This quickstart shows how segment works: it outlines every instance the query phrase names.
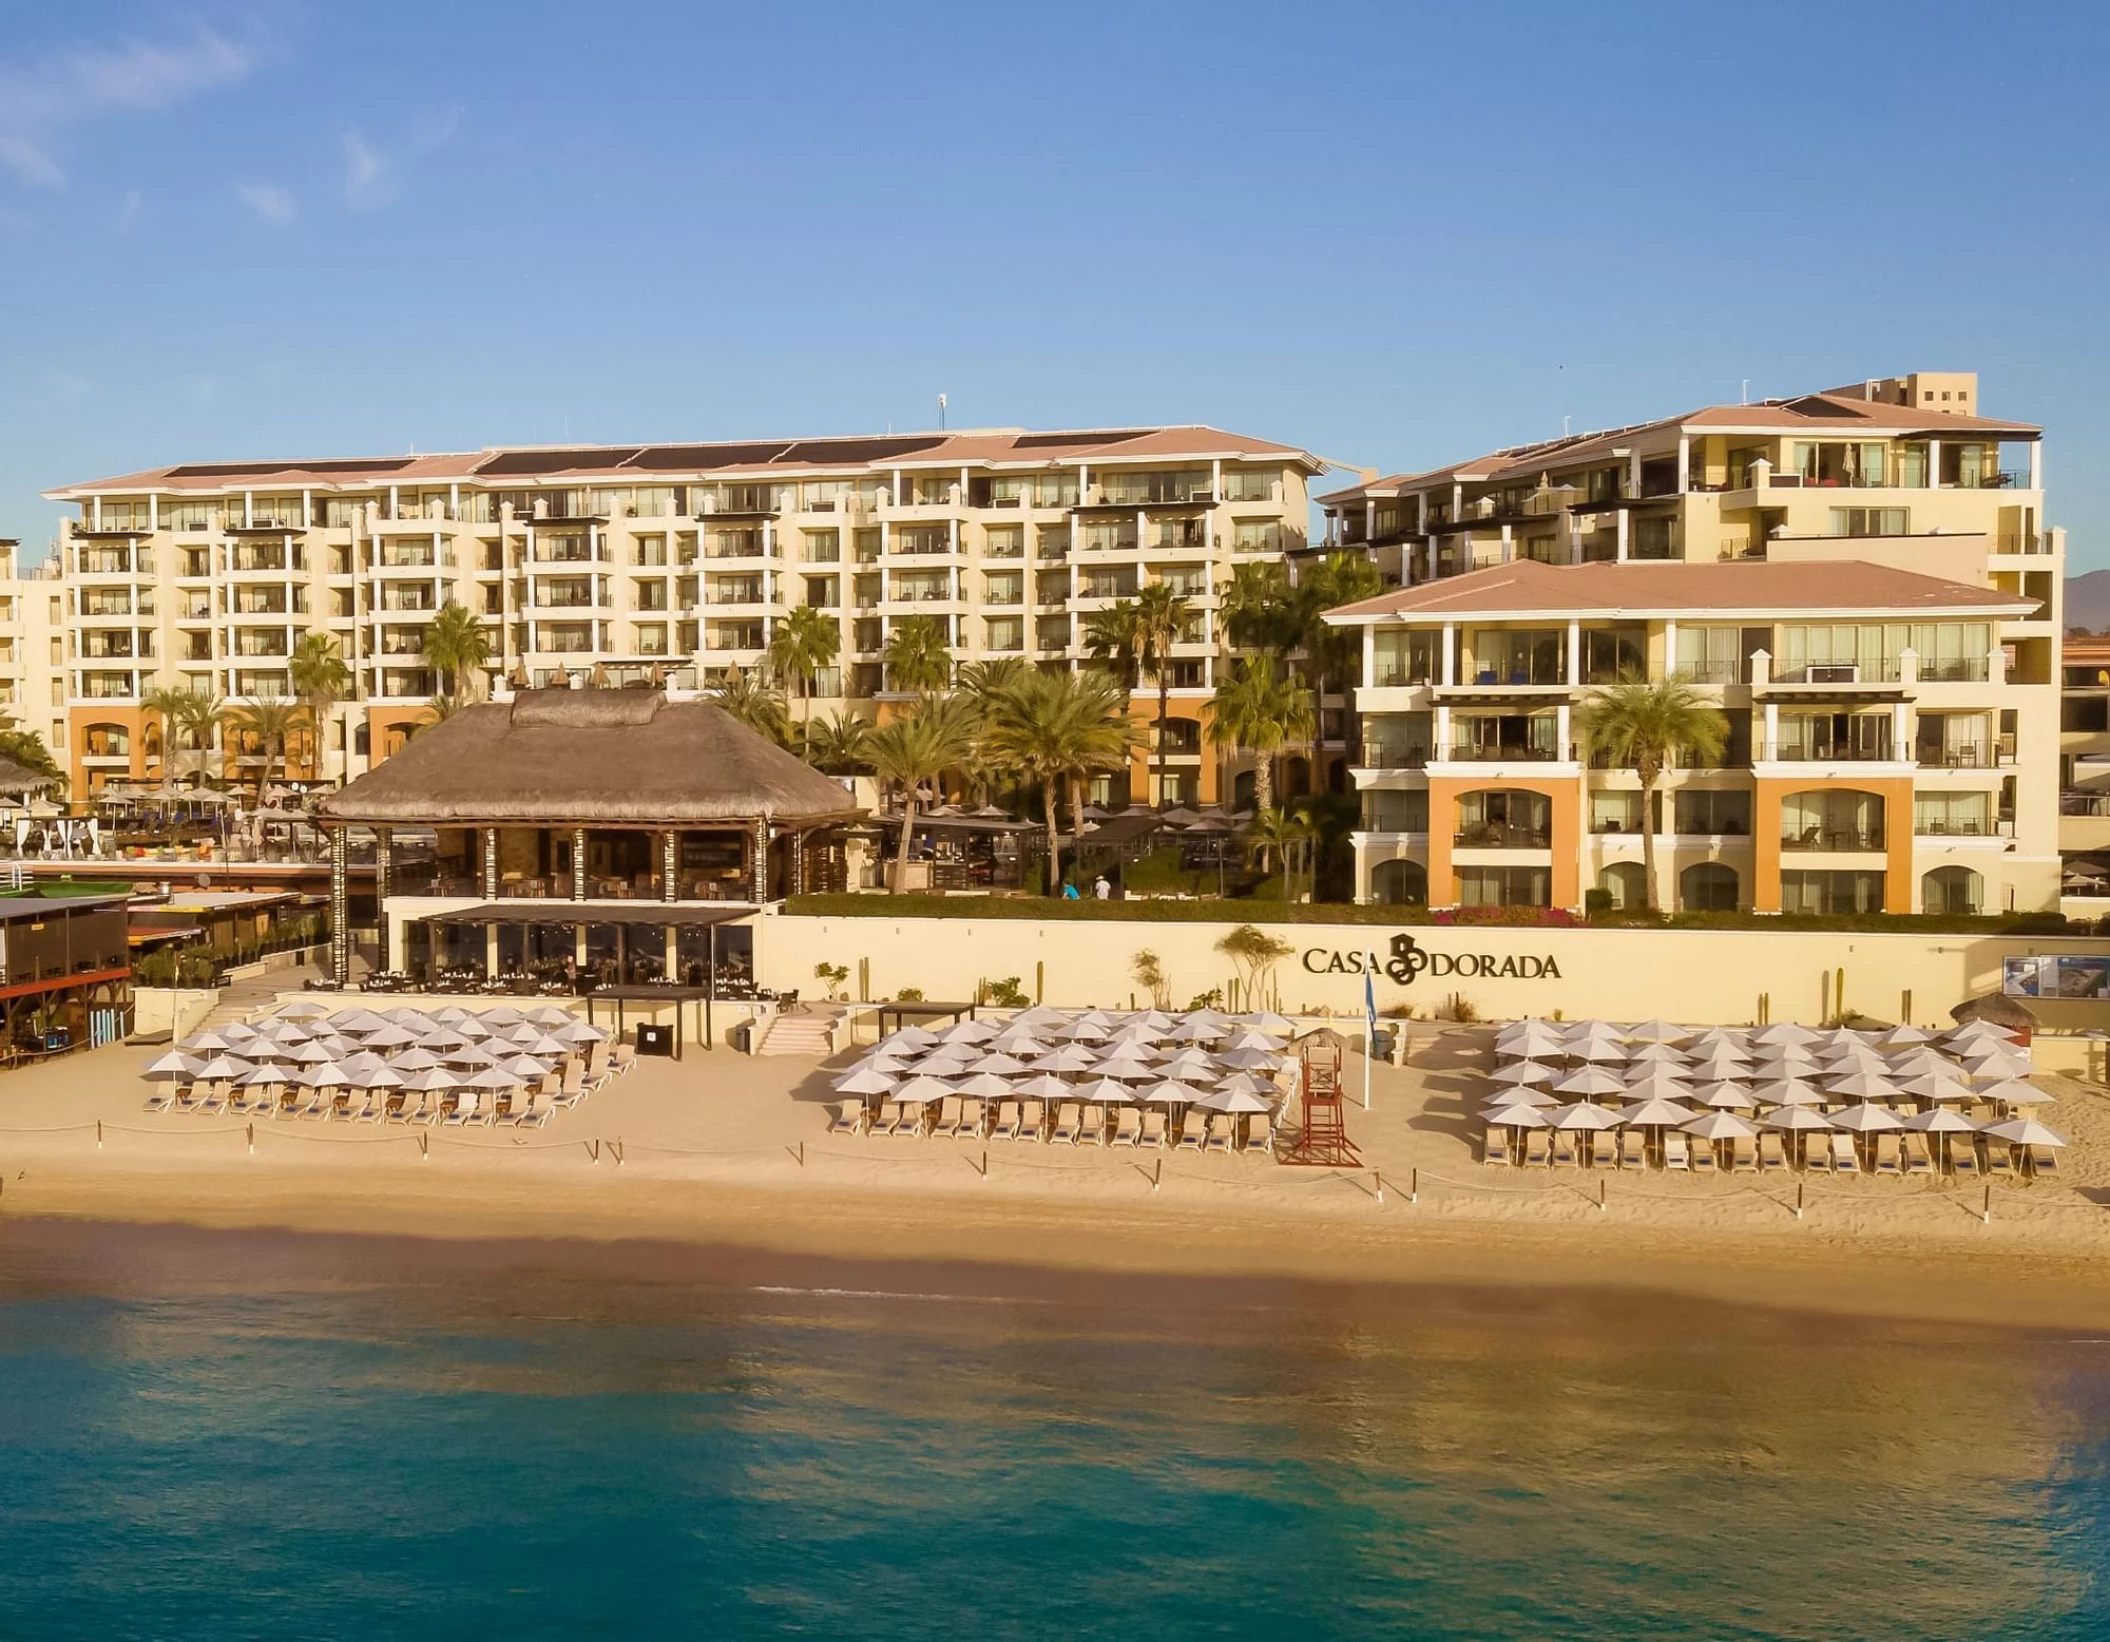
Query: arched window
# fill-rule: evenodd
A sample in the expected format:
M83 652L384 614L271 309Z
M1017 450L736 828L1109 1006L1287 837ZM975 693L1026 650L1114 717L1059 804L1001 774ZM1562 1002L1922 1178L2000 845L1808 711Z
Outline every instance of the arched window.
M1984 881L1977 871L1960 865L1949 865L1926 872L1922 880L1922 908L1928 914L1975 915L1983 911Z
M1611 895L1611 905L1616 909L1638 909L1644 904L1645 874L1641 864L1634 862L1618 862L1606 866L1601 873L1597 887Z
M1739 881L1736 870L1720 862L1701 862L1686 868L1679 877L1679 907L1683 912L1734 911L1738 905Z
M1377 864L1372 870L1371 889L1374 902L1386 905L1425 905L1427 900L1427 876L1425 867L1420 863L1407 860L1388 860Z
M103 722L86 725L83 734L83 753L90 757L127 757L130 749L130 728L123 723Z
M353 748L357 757L369 757L371 744L371 733L369 724L362 720L355 727L353 737Z

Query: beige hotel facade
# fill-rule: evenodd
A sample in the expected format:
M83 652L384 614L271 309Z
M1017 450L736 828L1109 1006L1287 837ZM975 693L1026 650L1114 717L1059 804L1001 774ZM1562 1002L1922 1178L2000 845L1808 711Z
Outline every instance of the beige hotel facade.
M884 710L883 647L900 622L927 615L943 623L957 664L1009 657L1040 666L1079 666L1087 619L1152 581L1175 585L1191 604L1190 628L1171 652L1168 799L1215 801L1220 765L1206 722L1222 654L1219 595L1238 565L1284 560L1308 546L1310 480L1328 464L1296 448L1199 426L1054 432L980 431L680 445L511 449L395 458L182 464L47 492L78 509L62 539L58 748L79 796L114 778L153 780L165 771L158 724L141 699L155 685L202 690L234 704L289 696L288 656L306 632L332 634L356 681L313 747L295 748L292 776L349 780L395 749L429 715L438 685L423 656L425 627L449 600L479 615L490 634L491 673L543 684L596 673L617 683L656 675L677 688L705 688L727 668L759 666L778 622L800 604L826 611L840 626L840 661L819 676L809 710ZM1111 801L1150 798L1151 754L1146 746ZM1146 678L1135 700L1138 720L1155 720L1156 682ZM234 750L227 774L258 757Z
M1532 445L1320 497L1328 542L1378 553L1400 585L1333 618L1362 631L1361 742L1353 778L1365 805L1356 841L1358 901L1565 907L1641 900L1643 828L1656 833L1659 906L1697 910L1951 912L2058 907L2062 533L2045 525L2040 429L1981 415L1975 375L1921 372L1762 404L1716 406L1661 421ZM1591 689L1629 674L1684 677L1724 711L1731 733L1720 758L1667 772L1653 813L1644 813L1636 776L1589 756L1581 723Z

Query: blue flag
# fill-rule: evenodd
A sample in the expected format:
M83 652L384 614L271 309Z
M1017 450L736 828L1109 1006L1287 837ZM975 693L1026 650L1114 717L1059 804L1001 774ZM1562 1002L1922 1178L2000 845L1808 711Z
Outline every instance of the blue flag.
M1374 990L1374 979L1375 963L1374 954L1366 954L1365 983L1365 995L1366 1017L1371 1052L1375 1053L1375 1038L1377 1018Z

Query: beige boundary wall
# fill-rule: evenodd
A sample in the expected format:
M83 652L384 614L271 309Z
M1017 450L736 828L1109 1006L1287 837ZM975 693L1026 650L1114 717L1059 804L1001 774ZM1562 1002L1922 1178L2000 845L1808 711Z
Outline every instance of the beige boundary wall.
M1261 926L1296 949L1273 973L1283 1011L1361 1014L1364 991L1360 954L1377 957L1376 1001L1381 1013L1407 1006L1426 1019L1459 994L1485 1019L1533 1014L1632 1020L1653 1016L1699 1025L1752 1023L1768 993L1771 1019L1813 1021L1836 1009L1842 974L1846 1008L1887 1020L1898 1020L1908 991L1913 1022L1944 1025L1954 1003L1998 989L2004 956L2110 952L2110 940L1782 931L1516 929L1425 925L1301 924ZM757 968L764 985L822 995L813 971L820 962L847 966L853 999L868 973L868 997L882 1000L914 986L930 1000L968 1000L980 981L1017 976L1025 993L1052 1005L1122 1007L1148 998L1129 973L1138 951L1157 954L1177 1007L1236 976L1234 965L1213 948L1233 923L842 917L774 914L756 920ZM2110 1002L2029 1001L2048 1029L2110 1028Z

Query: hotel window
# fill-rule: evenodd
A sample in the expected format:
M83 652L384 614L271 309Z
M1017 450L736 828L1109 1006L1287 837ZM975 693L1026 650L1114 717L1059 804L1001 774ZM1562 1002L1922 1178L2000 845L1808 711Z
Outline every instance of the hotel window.
M1231 502L1271 502L1275 500L1275 486L1282 476L1277 469L1231 469L1223 473L1224 499Z
M1895 536L1909 534L1909 510L1901 508L1835 508L1830 510L1831 525L1830 534L1836 537Z
M1233 549L1238 552L1273 553L1282 551L1282 534L1279 520L1238 520L1234 527Z
M1790 914L1839 914L1881 912L1884 907L1885 872L1879 871L1829 871L1792 869L1781 872L1782 912Z
M763 622L758 619L746 621L724 621L709 624L708 648L719 650L761 650L764 645Z
M669 653L667 627L664 623L639 624L636 628L637 654L649 656L663 656Z
M1205 597L1209 591L1208 571L1203 566L1178 566L1158 569L1154 579L1182 597L1193 598Z
M1588 628L1582 634L1584 676L1585 684L1609 684L1629 675L1645 678L1648 670L1646 629L1638 627Z
M987 604L1004 606L1017 605L1023 602L1023 576L1017 572L984 574L984 600Z
M1732 790L1686 789L1674 793L1675 833L1686 836L1748 836L1751 828L1751 796L1748 792Z
M1428 794L1424 791L1390 791L1378 789L1364 792L1363 828L1368 832L1424 834L1428 831Z
M1979 837L1991 835L1995 829L1991 795L1983 791L1971 792L1923 792L1916 795L1914 802L1915 833L1924 836L1954 836Z
M803 533L804 557L809 563L836 563L841 560L840 530L831 528L823 530L809 530Z
M663 534L639 535L634 542L634 564L646 567L663 567L668 563L666 538Z
M844 511L856 492L854 482L845 480L829 481L809 481L802 486L802 506L807 511Z
M891 549L894 554L915 556L928 555L943 555L952 550L952 537L950 527L944 524L899 525L892 533Z
M1550 870L1544 867L1475 866L1458 869L1456 876L1458 902L1465 906L1520 906L1543 907L1550 905Z
M1554 629L1482 629L1471 633L1469 645L1476 683L1495 685L1555 685L1563 682L1565 669L1565 633Z
M984 550L987 557L1009 559L1023 558L1024 552L1024 532L1020 525L986 527L984 534Z
M1640 793L1636 791L1592 792L1590 811L1590 831L1599 834L1640 834L1643 812Z
M985 623L986 648L992 652L1003 653L1022 651L1024 647L1024 624L1020 617L989 618Z
M635 609L660 611L669 608L666 582L659 580L639 580L634 585Z
M1960 865L1950 865L1927 872L1921 880L1923 911L1935 915L1981 915L1984 909L1984 879L1976 871Z
M213 528L214 510L210 504L203 502L172 502L162 504L160 516L163 529L181 532L198 532Z
M883 532L878 528L860 528L854 532L853 545L857 563L875 563L880 558Z
M1881 794L1845 789L1818 789L1788 794L1781 802L1781 844L1783 849L1841 852L1882 850L1885 845L1885 800Z
M1436 681L1441 663L1441 641L1439 632L1429 629L1396 630L1381 630L1375 635L1373 649L1373 676L1368 682L1375 687L1405 687L1431 684Z
M837 607L839 600L839 577L832 576L805 577L805 602L810 607L828 609Z
M1723 684L1738 682L1742 676L1743 630L1735 627L1699 627L1680 625L1677 630L1676 668L1679 675L1696 683Z
M1882 486L1885 482L1886 447L1880 442L1794 442L1791 446L1790 466L1806 486Z
M1067 556L1071 546L1071 534L1068 526L1043 526L1038 531L1035 544L1035 556L1043 560L1061 560Z
M1085 551L1124 551L1133 549L1137 546L1136 523L1132 517L1113 520L1099 519L1084 522L1080 533L1081 544Z
M937 602L947 600L951 595L951 579L948 572L935 572L897 573L892 579L890 596L894 601Z

